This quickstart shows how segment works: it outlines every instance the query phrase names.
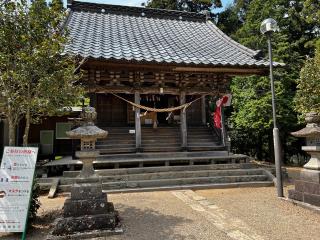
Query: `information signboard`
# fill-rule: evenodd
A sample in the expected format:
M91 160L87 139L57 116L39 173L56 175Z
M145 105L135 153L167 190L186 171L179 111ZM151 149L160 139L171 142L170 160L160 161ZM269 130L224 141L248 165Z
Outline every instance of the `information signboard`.
M33 179L38 151L38 148L26 147L5 147L0 169L0 232L24 232L27 216L30 198L32 190Z

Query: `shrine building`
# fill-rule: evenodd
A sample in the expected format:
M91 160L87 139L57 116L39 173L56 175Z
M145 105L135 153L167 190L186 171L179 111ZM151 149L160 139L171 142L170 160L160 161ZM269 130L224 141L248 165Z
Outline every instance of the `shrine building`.
M90 104L97 110L97 125L109 131L108 139L97 143L97 147L102 154L148 152L207 151L226 149L225 128L219 129L214 128L208 100L214 101L230 92L229 86L233 76L264 75L268 73L269 62L261 58L260 52L252 50L234 41L220 30L205 14L138 7L121 6L72 1L68 1L68 15L65 24L70 34L71 40L65 49L66 53L82 59L81 69L83 76L81 80L90 98ZM30 143L39 143L43 154L49 153L64 154L66 149L70 149L71 142L64 134L71 126L67 118L57 118L52 121L32 126L30 139ZM187 107L174 109L191 102ZM142 107L135 107L132 103ZM147 112L145 108L152 108Z

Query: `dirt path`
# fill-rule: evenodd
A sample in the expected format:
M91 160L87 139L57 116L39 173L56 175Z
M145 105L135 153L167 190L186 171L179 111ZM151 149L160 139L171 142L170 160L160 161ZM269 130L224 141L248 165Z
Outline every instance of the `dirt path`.
M104 238L110 240L214 240L269 240L285 239L296 240L301 239L320 240L320 215L278 199L275 196L275 188L242 188L240 189L208 190L203 190L194 192L190 190L182 191L137 193L123 194L112 194L108 196L120 213L125 234ZM39 218L27 235L27 239L38 240L44 240L52 226L53 219L61 214L61 210L65 198L61 197L52 199L41 196L42 208L39 212ZM0 239L7 240L20 239L20 234L0 234Z

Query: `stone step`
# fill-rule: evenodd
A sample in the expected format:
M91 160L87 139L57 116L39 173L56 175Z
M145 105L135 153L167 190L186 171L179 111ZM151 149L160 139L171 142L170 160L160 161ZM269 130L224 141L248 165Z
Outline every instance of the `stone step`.
M142 146L142 151L145 152L173 152L181 150L181 147L179 146L170 146L172 145L168 146L166 143L166 146L161 145L157 144L157 146Z
M131 147L121 148L115 147L113 148L103 149L99 149L99 151L101 155L105 154L118 153L132 153L136 152L136 148L135 147Z
M180 147L181 145L181 143L176 141L177 142L172 142L156 141L152 142L148 141L149 142L142 141L142 147L152 148L157 147L155 148L162 147L168 147L168 143L170 146L171 147Z
M101 157L103 158L124 160L129 159L138 159L159 158L176 158L176 157L180 158L201 157L205 157L226 156L239 156L239 154L230 154L226 151L211 151L195 152L197 153L191 152L182 152L178 151L174 153L138 153L124 154L105 156ZM242 155L240 156L244 156L246 155Z
M96 142L96 146L108 144L134 144L135 146L135 140L133 139L130 140L129 138L129 140L123 139L119 140L108 140L100 141Z
M209 135L216 136L216 134L207 130L199 131L194 131L187 129L189 130L187 130L190 135Z
M234 188L245 187L243 188L250 187L269 187L274 185L272 181L257 181L253 182L248 182L226 183L218 183L200 184L178 185L167 186L157 187L133 188L103 190L103 192L108 193L123 193L138 192L159 191L181 190L186 189L195 189L193 190L200 189L217 189ZM71 186L73 185L60 185L59 187L59 191L62 192L70 192Z
M140 153L126 154L112 155L108 156L108 155L98 157L95 162L106 162L113 163L118 162L116 163L125 162L143 162L166 161L195 161L193 162L208 160L209 162L212 160L220 161L221 160L231 160L244 159L248 159L247 155L235 154L228 154L228 152L219 150L219 151L192 152L177 152L167 153L163 152L157 153Z
M125 181L107 182L103 182L102 185L103 190L119 189L128 188L136 188L153 187L157 187L177 185L203 184L216 183L235 183L242 182L267 181L268 177L264 175L250 175L248 176L225 176L203 177L184 178L162 179L149 180L131 181Z
M107 190L103 190L103 192L108 193L123 193L138 192L159 191L181 190L186 189L192 189L196 190L205 189L216 189L235 188L239 188L241 187L246 188L251 187L249 188L256 187L267 187L274 186L273 182L271 181L257 181L253 182L248 182L226 183L220 183L200 184L178 185L169 186L157 187L135 188L117 189Z
M224 150L227 148L223 146L192 146L188 145L187 149L190 151L195 151L193 152L200 151L211 151Z
M206 141L216 141L219 139L212 136L202 137L190 137L190 135L188 135L188 141L193 141L191 140L197 141L201 140Z
M172 166L149 167L135 168L129 168L107 169L103 169L95 170L96 174L100 176L121 175L138 174L142 174L151 173L149 174L158 173L168 172L175 171L173 172L196 171L227 170L250 169L257 167L255 164L247 163L241 163L239 164L221 164L199 165L194 165ZM79 175L80 171L63 171L63 177L67 177L71 178Z
M187 140L187 142L220 142L220 140L218 138L208 137L194 138L196 137L188 137Z
M212 141L213 142L198 142L194 141L196 142L188 142L188 146L200 147L204 146L202 147L213 146L224 146L220 144L220 143Z
M144 139L162 139L173 138L180 139L180 135L170 134L158 134L154 135L156 134L151 135L150 133L150 135L146 135L142 133L141 138Z
M180 128L161 128L157 127L159 128L142 128L141 131L144 132L179 132L180 130Z
M96 145L96 149L99 150L104 149L108 149L116 147L121 148L135 148L135 144L117 143L119 144L114 143L112 144L102 144Z
M166 138L162 139L143 139L142 137L142 143L146 143L147 145L147 143L156 144L160 142L165 143L177 143L181 144L180 141L181 143L180 139L170 138L164 139Z
M205 189L216 189L235 188L244 187L242 188L253 187L267 187L274 186L274 183L271 181L256 181L252 182L247 182L225 183L218 183L200 184L178 185L167 186L155 187L133 188L115 189L103 190L103 192L108 193L123 193L138 192L159 191L181 190L186 189L192 189L196 190ZM65 193L70 192L70 190L72 185L60 185L59 188L59 192L63 192Z
M264 174L263 170L259 169L238 169L234 170L213 170L191 171L184 171L186 172L178 171L161 172L155 173L144 173L136 174L120 175L102 176L101 175L99 179L103 182L130 181L155 180L165 179L188 178L212 177L223 176L237 176L258 175L262 175ZM81 179L75 178L67 178L65 177L60 179L60 184L65 185L77 183L80 183Z

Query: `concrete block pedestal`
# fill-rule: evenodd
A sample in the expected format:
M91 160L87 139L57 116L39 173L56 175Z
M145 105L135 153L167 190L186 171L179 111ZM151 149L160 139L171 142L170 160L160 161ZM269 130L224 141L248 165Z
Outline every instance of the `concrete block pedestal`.
M301 171L300 175L300 179L295 181L295 190L289 190L289 198L298 201L320 207L320 115L316 113L307 113L305 120L307 123L306 127L296 132L291 133L293 136L306 138L306 145L301 148L311 156L310 160L304 166L304 170Z
M112 203L107 201L107 197L105 193L102 192L102 188L100 183L91 183L89 184L75 184L71 190L71 197L65 201L64 208L63 217L56 220L54 228L50 235L47 239L53 240L56 239L74 239L78 236L81 236L81 239L88 238L93 238L105 234L105 230L109 233L119 233L123 231L119 227L120 223L119 219L118 212L114 210L114 207Z
M306 170L302 170L300 175L300 179L295 181L295 188L294 190L290 190L288 191L289 195L289 198L298 201L310 204L316 206L320 207L320 171L316 170L310 170L304 169Z

